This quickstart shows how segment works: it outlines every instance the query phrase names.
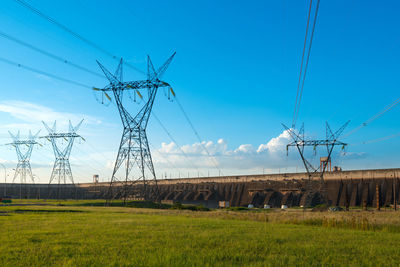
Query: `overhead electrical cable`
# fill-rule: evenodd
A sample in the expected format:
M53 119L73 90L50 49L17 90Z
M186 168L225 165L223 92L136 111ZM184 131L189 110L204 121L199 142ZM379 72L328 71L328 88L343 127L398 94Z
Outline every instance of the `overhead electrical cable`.
M66 59L60 57L56 55L36 47L30 44L20 40L5 33L0 31L0 37L2 37L12 41L28 48L44 55L74 67L78 69L86 72L99 77L104 78L105 76L99 73L97 73L77 64L74 63Z
M363 144L368 144L375 143L388 140L395 138L400 136L400 133L397 133L395 134L383 137L376 139L365 141L364 140Z
M310 0L310 4L308 12L307 22L305 35L303 48L301 60L299 76L297 88L296 98L294 110L293 114L292 127L293 128L295 128L295 117L296 117L298 101L300 88L302 73L304 60L304 56L305 54L307 41L309 25L310 18L312 6L312 0Z
M303 92L304 84L306 77L311 51L313 40L315 29L318 13L319 8L320 0L317 1L317 2L313 25L308 50L306 62L303 75L302 83L300 91L298 103L297 107L297 111L296 116L294 121L296 124L296 120L297 121L301 103L302 96Z
M104 153L101 152L96 149L93 145L89 144L87 140L86 139L85 143L88 144L91 149L95 152L100 155L107 161L115 162L115 160L110 159L105 156ZM172 162L168 160L168 159L163 153L159 151L150 143L149 144L154 150L157 153L162 157L163 157L168 164L171 165L172 168L177 169ZM81 149L78 149L80 152L86 154L92 160L97 163L99 167L101 167L100 166L104 168L106 164L102 164L101 162L94 159L93 158L90 154L85 152Z
M343 138L347 137L355 133L361 129L367 126L371 123L377 119L381 117L386 113L394 108L399 105L400 101L400 98L397 98L397 99L387 106L382 110L374 115L364 122L349 132L343 136Z
M177 142L172 136L162 123L160 120L153 111L153 113L152 111L154 117L158 122L160 125L170 138L173 141L180 151L184 156L193 168L200 172L203 175L199 170L197 166L193 164L193 163L188 156L183 150L179 144Z
M72 160L82 162L80 163L85 162L85 166L87 166L97 172L101 171L100 170L92 165L90 161L90 164L87 158L82 158L74 156L71 155L70 157ZM51 149L46 146L43 146L43 148L52 154L55 152L51 150ZM83 151L77 147L73 149L75 149L89 156L90 158L89 154ZM53 158L45 156L50 159L54 162L54 159L51 159ZM96 162L92 158L91 161ZM42 155L44 155L43 152Z
M43 153L39 150L34 154L38 154L40 155L44 158L48 160L49 160L49 166L53 166L54 164L54 158L50 157ZM78 171L75 168L73 172L76 174L77 172L79 176L85 177L88 175L84 174L83 176L82 172ZM50 151L52 155L53 153L53 151L45 147L42 147L47 150L48 150L49 153ZM35 165L34 161L33 163L32 161L32 165L35 170L34 164ZM39 180L41 180L40 178ZM97 173L97 170L96 171Z
M43 71L15 62L2 57L0 57L0 61L1 61L14 66L28 70L32 72L46 76L52 78L68 83L76 85L82 87L91 89L93 87L65 78Z
M156 149L154 145L152 145L149 141L149 145L153 148L155 152L161 156L172 168L177 169L178 169L164 154ZM114 163L115 163L115 160L107 158L103 153L98 150L86 140L86 142L85 143L89 145L90 148L98 154L100 154L106 161L110 161Z
M195 169L199 172L201 173L196 165L194 164L193 163L188 156L183 150L176 140L172 135L167 129L161 121L157 116L153 109L152 113L154 117L158 123L162 128L167 135L168 135L172 142L174 142L176 146L177 146L179 150L183 155L189 164ZM142 94L140 97L141 99L145 99L145 98ZM118 108L115 102L111 102L117 107Z
M220 169L216 160L215 157L212 156L206 146L202 140L202 139L195 128L184 109L176 95L174 94L175 95L175 99L179 107L182 112L188 123L192 129L199 142L203 149L207 154L215 168L222 174L221 169Z
M75 32L66 26L57 21L51 17L45 14L25 1L23 0L13 0L25 8L41 17L46 20L78 39L84 42L90 46L112 58L119 61L119 57L116 56L110 52L100 46L96 43L91 41L79 34ZM126 62L124 62L125 65L133 69L142 74L145 74L145 72L134 66Z
M200 173L203 175L199 170L197 166L191 161L189 157L183 150L176 140L170 133L166 128L159 118L158 118L153 109L152 113L154 117L159 124L167 135L168 135L172 142L176 143L175 144L186 159L190 165ZM140 98L144 100L145 100L145 97L142 95L140 95ZM173 95L176 97L175 93L173 91ZM114 105L118 108L116 104L113 102ZM172 89L171 90L172 92Z
M174 164L167 158L165 154L156 149L154 145L149 142L149 145L153 148L153 152L154 151L160 155L166 162L167 160L168 165L169 163L171 167L175 169L179 169L174 165L176 164Z
M107 161L115 161L112 159L107 157L104 153L100 151L93 145L87 140L86 139L85 144L86 144L95 152L99 154Z
M87 152L80 148L77 147L74 149L87 156L82 159L79 158L79 160L87 162L92 162L98 165L96 166L99 167L103 168L107 165L103 163L94 158ZM77 159L76 155L75 154L75 159Z
M397 134L394 134L386 136L379 138L369 140L357 143L349 144L353 146L365 145L369 144L376 143L389 140L398 137L400 137L400 133L395 133Z
M317 2L313 19L313 26L311 32L310 40L309 40L306 58L306 62L304 68L304 72L303 69L304 57L306 49L306 46L309 28L309 23L312 6L312 0L310 0L310 4L308 16L307 23L305 38L301 62L298 85L297 89L296 100L293 117L292 124L292 128L295 128L299 113L302 96L303 92L304 84L306 77L311 51L316 23L318 16L318 15L320 0L317 0Z

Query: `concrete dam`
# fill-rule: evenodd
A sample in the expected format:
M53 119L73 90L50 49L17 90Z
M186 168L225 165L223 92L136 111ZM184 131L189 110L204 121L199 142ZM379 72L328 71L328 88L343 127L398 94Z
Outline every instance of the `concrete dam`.
M330 172L324 173L324 183L317 176L310 181L306 173L289 173L275 174L230 176L158 180L159 200L171 203L178 202L185 204L197 204L216 209L219 201L229 201L231 206L245 206L252 204L256 207L262 207L266 204L272 207L279 207L284 204L289 207L304 206L314 206L326 202L330 205L347 207L354 206L360 206L381 207L394 204L395 200L399 202L400 176L400 168L392 169L358 170ZM0 185L0 195L4 194L16 198L27 198L54 199L58 198L67 199L103 199L107 197L108 183L91 183L58 185L38 184L4 184ZM154 191L154 184L150 181L146 189L150 198L155 199ZM135 187L137 191L143 189L143 184L138 183Z

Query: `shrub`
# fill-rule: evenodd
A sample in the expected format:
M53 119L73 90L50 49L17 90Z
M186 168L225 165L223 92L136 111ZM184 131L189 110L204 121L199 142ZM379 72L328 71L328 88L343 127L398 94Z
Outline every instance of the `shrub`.
M201 205L184 205L179 202L177 202L169 208L173 209L184 210L201 211L209 211L210 209Z
M227 209L227 210L236 211L250 210L246 207L230 207L228 208Z

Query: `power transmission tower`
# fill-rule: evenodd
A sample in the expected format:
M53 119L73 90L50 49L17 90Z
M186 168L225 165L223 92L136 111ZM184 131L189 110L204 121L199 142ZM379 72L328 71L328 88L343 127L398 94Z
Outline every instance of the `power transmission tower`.
M30 130L28 139L24 140L20 140L20 131L14 136L9 130L9 133L14 142L5 145L14 146L17 154L18 162L12 182L14 183L17 177L20 176L20 198L22 198L22 184L26 184L28 175L31 179L32 183L34 183L34 177L32 173L30 162L31 155L35 144L39 144L36 139L40 131L39 131L33 136ZM28 191L28 196L30 193Z
M21 184L26 183L26 177L29 176L34 184L34 179L31 168L30 161L31 155L35 144L39 144L36 139L40 131L39 131L33 136L30 130L28 139L24 140L20 140L20 131L14 136L9 130L9 133L14 142L7 144L15 147L18 159L18 162L13 179L13 184L16 179L19 175Z
M339 141L338 139L341 134L350 121L347 121L341 128L335 132L332 131L328 123L326 121L326 139L318 140L306 140L304 133L304 123L298 132L293 129L286 126L282 124L287 131L290 135L293 141L287 145L287 154L290 147L296 147L303 162L305 168L308 175L308 182L306 185L306 194L301 203L304 207L312 205L312 197L314 197L313 191L312 180L313 176L319 174L320 182L317 184L319 188L315 189L323 202L330 205L327 194L326 184L324 180L324 174L328 165L331 161L332 152L335 146L342 146L343 151L347 145L347 144ZM324 164L321 164L317 167L312 164L310 160L307 159L303 149L310 146L314 148L314 153L316 153L318 146L325 146L327 151L327 155L324 160Z
M74 128L72 125L70 120L69 123L69 133L56 133L56 120L51 129L46 123L42 121L49 134L39 138L45 138L51 142L53 149L55 157L55 161L49 183L49 188L50 190L50 185L56 178L58 181L58 198L60 198L60 184L63 182L65 185L67 182L67 178L73 185L74 182L69 160L72 148L75 138L80 138L83 140L85 139L76 133L83 122L83 118ZM61 139L66 141L67 145L63 147L56 141Z
M170 85L160 79L167 69L175 54L174 52L171 57L160 67L156 71L149 56L147 58L147 79L127 82L123 82L122 69L123 63L122 58L114 75L106 69L103 65L97 62L105 75L109 81L109 85L102 89L96 88L92 88L99 92L111 102L111 96L106 92L111 92L114 97L116 105L119 111L122 122L124 128L115 164L108 191L108 201L117 198L123 198L125 202L128 198L143 199L147 200L150 199L147 191L146 170L150 172L149 176L153 179L154 185L150 194L152 200L158 200L158 192L157 181L146 132L146 129L158 89L162 87L167 87L171 90ZM131 115L123 101L124 92L132 92L144 100L140 90L147 90L147 98L135 116ZM132 173L132 168L136 165L141 173L135 177ZM123 177L119 178L116 172L124 165ZM137 183L143 181L143 187L138 190Z
M307 173L310 181L314 175L318 173L321 179L322 180L328 164L322 164L317 167L312 164L306 157L304 152L304 148L308 146L312 146L315 152L319 146L325 146L327 151L326 162L330 162L332 153L335 146L342 146L343 150L348 144L339 141L338 139L350 121L347 121L340 129L333 133L328 123L326 121L326 139L320 140L306 140L304 134L304 123L298 132L291 128L289 128L283 124L282 124L289 134L293 140L293 142L287 145L287 153L290 147L296 147L302 160Z

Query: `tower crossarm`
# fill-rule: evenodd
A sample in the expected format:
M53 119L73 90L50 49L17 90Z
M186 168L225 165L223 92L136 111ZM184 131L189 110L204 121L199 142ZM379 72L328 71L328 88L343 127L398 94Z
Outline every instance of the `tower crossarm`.
M14 146L21 145L28 145L26 146L38 144L39 143L33 140L26 140L24 141L15 141L11 143L5 144L6 145L10 145Z
M103 88L93 88L94 90L99 91L107 92L108 91L118 91L133 90L148 89L162 87L170 87L170 84L167 83L163 81L157 79L155 80L144 80L125 82L120 82L117 84L110 84Z
M56 158L68 158L72 148L74 138L80 138L84 139L80 135L73 132L71 133L51 133L45 136L41 136L40 138L44 138L52 142ZM59 139L57 138L61 138L65 140L68 144L62 151L55 142L55 139Z
M156 79L152 80L144 80L124 82L112 83L101 89L99 88L92 88L96 91L107 92L113 92L114 94L118 109L119 109L122 121L125 127L134 127L139 124L143 127L146 126L141 124L147 124L149 113L148 116L144 116L148 110L151 110L156 93L157 89L161 87L170 87L169 83ZM137 92L142 99L143 96L138 91L143 89L147 89L149 94L149 98L146 104L138 113L135 117L132 117L122 104L122 92L130 90L137 90Z
M81 137L81 136L75 133L51 133L51 134L44 136L39 137L42 138L51 139L54 138L76 138Z
M293 146L327 146L338 145L347 146L347 143L345 143L335 140L297 140L290 143L286 146Z
M6 145L10 145L14 147L15 147L17 154L18 160L21 161L29 161L33 148L34 145L39 144L39 143L34 140L16 140L11 143L5 144ZM26 146L27 148L25 151L20 149L21 146Z

